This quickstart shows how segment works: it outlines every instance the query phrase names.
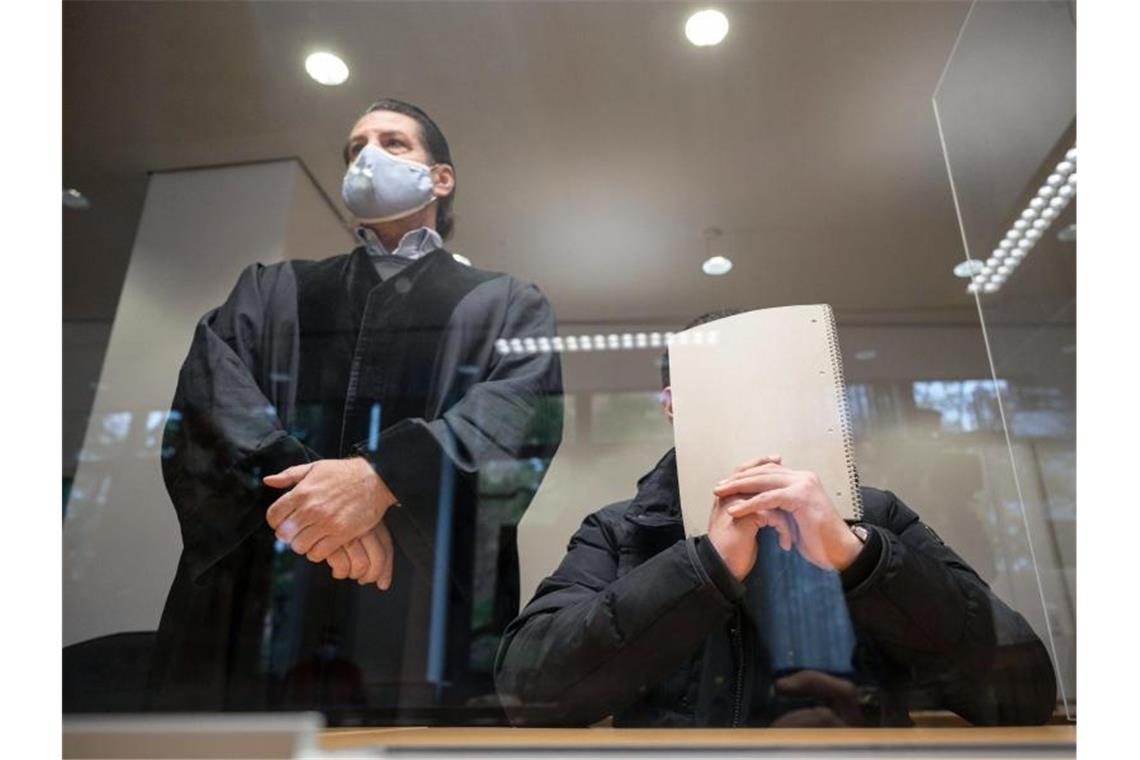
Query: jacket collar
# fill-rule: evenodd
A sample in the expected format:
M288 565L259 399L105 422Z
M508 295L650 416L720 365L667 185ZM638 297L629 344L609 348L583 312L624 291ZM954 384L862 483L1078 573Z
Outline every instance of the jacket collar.
M678 480L675 453L675 449L669 449L652 470L639 479L637 493L626 513L626 518L641 526L650 527L678 526L681 522Z

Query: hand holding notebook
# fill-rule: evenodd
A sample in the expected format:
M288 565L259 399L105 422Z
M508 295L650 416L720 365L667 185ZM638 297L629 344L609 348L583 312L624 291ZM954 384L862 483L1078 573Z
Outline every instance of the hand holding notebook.
M737 470L715 487L713 512L723 511L728 519L747 522L754 531L769 526L776 530L780 547L786 551L795 547L810 563L825 569L844 570L855 560L863 545L842 519L818 476L812 471L791 469L768 456ZM729 558L717 543L711 526L718 518L712 517L709 535L724 559L731 565ZM739 580L748 572L742 573L735 573Z
M862 513L845 400L842 366L831 308L823 304L756 310L700 325L673 336L669 351L675 434L682 512L688 534L694 535L706 532L716 484L746 462L766 453L780 453L783 463L756 464L747 478L754 507L780 500L787 516L809 504L816 505L802 516L813 520L823 504L829 503L842 519L858 520ZM809 550L812 561L826 559L826 551ZM757 496L760 485L773 496Z

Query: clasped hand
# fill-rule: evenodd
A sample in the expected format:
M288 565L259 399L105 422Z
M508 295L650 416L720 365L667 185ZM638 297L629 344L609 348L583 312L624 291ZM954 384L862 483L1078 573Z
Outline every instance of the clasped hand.
M314 562L328 562L336 579L351 578L362 584L375 583L385 591L391 584L394 551L391 536L382 521L384 514L397 500L365 458L356 457L347 459L329 459L291 467L262 479L270 487L290 490L275 500L266 513L266 520L278 539L290 545L292 550Z
M848 567L862 549L862 544L839 514L816 473L789 469L783 466L781 457L777 455L757 458L741 465L713 488L714 503L709 522L708 537L735 577L742 580L755 564L757 554L756 531L769 525L777 531L781 548L789 550L794 546L808 560L820 567L842 570Z

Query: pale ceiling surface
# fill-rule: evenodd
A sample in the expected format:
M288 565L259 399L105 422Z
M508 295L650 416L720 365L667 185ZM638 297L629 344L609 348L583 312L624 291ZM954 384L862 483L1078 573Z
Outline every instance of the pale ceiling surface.
M721 3L733 26L724 45L699 50L685 42L681 27L695 5L667 3L456 2L64 3L64 182L91 195L93 209L64 215L64 318L111 319L150 171L298 155L339 208L342 139L366 104L383 95L419 103L438 121L450 140L458 174L457 227L452 247L485 268L504 270L541 285L562 320L676 324L710 308L830 301L842 315L902 314L969 319L976 309L950 271L963 251L930 100L968 7L966 2L783 2ZM1052 251L1050 240L999 297L1013 314L1020 304L1065 303L1075 291L1071 251ZM304 75L303 58L315 49L331 49L346 60L353 74L342 87L322 87ZM705 253L701 231L712 224L726 231L717 250L736 262L730 275L712 279L699 272ZM1062 137L1054 125L1018 125L1028 144L1051 146ZM1024 155L1010 171L1026 174ZM317 259L340 251L312 251Z

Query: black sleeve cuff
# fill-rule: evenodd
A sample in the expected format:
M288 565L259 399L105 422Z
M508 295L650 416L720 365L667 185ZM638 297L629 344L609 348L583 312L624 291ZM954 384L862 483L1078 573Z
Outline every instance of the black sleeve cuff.
M208 570L232 552L259 529L269 530L265 517L266 510L283 494L282 490L268 487L261 481L264 476L277 473L290 467L319 459L317 455L294 438L280 430L268 437L271 443L265 443L238 462L226 474L219 490L211 491L208 496L199 493L194 496L204 501L198 518L183 528L184 555L193 580L197 583Z
M734 577L707 536L699 536L694 539L697 553L703 569L723 596L730 602L736 602L743 596L745 589L744 585Z
M876 527L866 525L868 534L866 543L852 564L839 573L843 590L846 593L857 587L869 577L877 566L883 550L883 540Z
M443 480L443 465L452 463L423 419L409 418L397 423L379 435L376 448L371 450L365 441L355 445L355 453L367 459L399 502L385 513L384 523L403 552L418 570L430 573L434 565L436 524Z

